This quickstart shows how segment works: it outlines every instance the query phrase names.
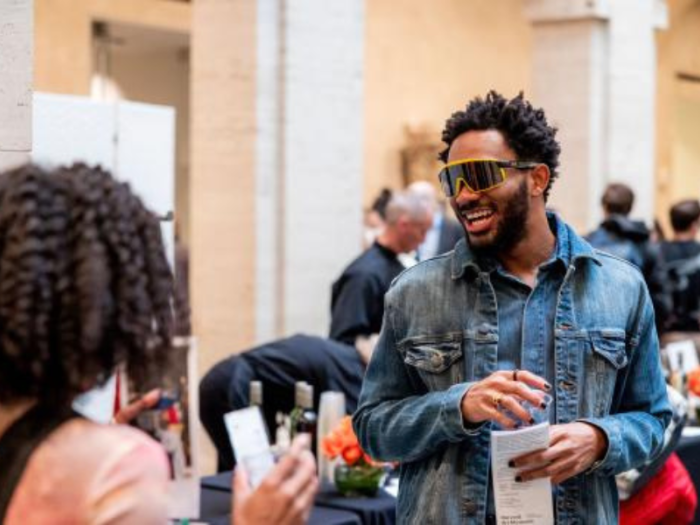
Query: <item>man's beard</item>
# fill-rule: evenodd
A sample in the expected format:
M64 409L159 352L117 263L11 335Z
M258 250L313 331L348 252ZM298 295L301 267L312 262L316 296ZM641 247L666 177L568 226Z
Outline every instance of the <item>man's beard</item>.
M508 253L525 238L530 205L527 183L523 178L514 196L502 206L501 219L496 226L497 230L492 241L485 243L474 243L470 241L468 232L466 238L471 250L478 256L497 258L499 254Z

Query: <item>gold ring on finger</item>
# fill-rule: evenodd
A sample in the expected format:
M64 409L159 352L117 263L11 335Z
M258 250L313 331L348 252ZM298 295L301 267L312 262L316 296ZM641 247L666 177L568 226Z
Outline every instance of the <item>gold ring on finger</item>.
M505 395L499 392L492 395L492 403L495 408L499 407L504 396Z

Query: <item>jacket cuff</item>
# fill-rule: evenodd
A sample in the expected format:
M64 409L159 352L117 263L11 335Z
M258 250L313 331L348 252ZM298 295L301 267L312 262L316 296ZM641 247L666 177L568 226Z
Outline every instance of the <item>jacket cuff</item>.
M614 419L584 418L576 421L588 424L597 428L603 432L607 440L607 449L601 459L595 461L584 473L587 474L596 474L607 477L614 476L617 472L616 467L619 463L622 454L621 445L621 433L617 423Z
M472 424L465 421L462 415L461 405L462 401L474 383L461 383L454 385L445 391L445 395L442 401L441 412L441 422L449 440L452 441L458 441L464 439L465 437L479 435L485 423Z

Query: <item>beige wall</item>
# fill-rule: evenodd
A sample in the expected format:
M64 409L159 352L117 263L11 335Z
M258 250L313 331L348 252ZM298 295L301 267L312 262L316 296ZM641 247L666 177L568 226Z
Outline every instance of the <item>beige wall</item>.
M404 126L409 125L430 125L437 140L446 119L473 97L494 88L508 95L515 95L520 89L529 92L531 85L531 29L523 14L521 0L430 0L404 0L398 3L392 0L371 0L366 3L367 14L366 29L365 182L364 202L368 205L383 186L399 187L401 183L399 150L404 146ZM328 125L343 125L330 121Z
M248 346L254 341L255 319L255 196L256 84L255 79L256 27L256 4L245 0L199 0L193 9L191 127L192 131L191 184L191 290L194 331L200 339L200 370L206 371L217 361ZM235 20L236 30L231 29Z
M668 209L676 201L682 198L700 198L700 186L698 179L700 164L695 164L700 146L700 122L692 119L700 100L700 84L679 80L676 75L679 71L700 76L700 0L668 0L670 13L668 30L659 32L657 40L658 48L657 139L656 159L657 187L656 214L664 226L667 233L671 232L668 216Z
M86 95L89 91L92 62L91 25L94 20L99 20L134 24L142 26L184 33L189 33L190 19L190 4L163 0L34 0L35 12L35 75L34 84L36 90L56 93Z

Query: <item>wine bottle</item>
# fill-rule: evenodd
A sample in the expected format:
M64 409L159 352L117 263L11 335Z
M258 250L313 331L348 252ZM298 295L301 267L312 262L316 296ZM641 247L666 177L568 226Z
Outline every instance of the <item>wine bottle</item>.
M261 381L251 381L249 385L249 406L258 406L262 411L263 399L263 386Z
M307 384L305 381L299 381L295 383L295 405L293 409L290 413L290 438L293 439L295 438L297 422L303 411L301 403L304 396L304 389Z
M295 435L304 434L309 434L311 441L311 451L316 455L317 423L318 418L313 406L313 393L314 389L312 385L305 384L301 392L302 396L300 401L301 411L299 416L296 421L295 430Z

